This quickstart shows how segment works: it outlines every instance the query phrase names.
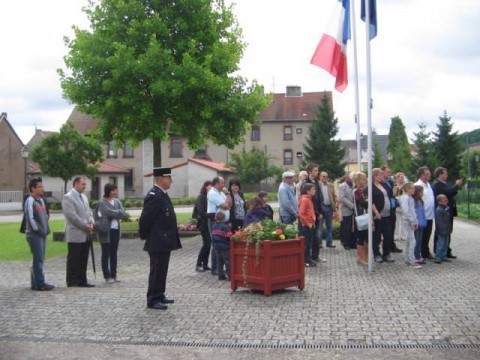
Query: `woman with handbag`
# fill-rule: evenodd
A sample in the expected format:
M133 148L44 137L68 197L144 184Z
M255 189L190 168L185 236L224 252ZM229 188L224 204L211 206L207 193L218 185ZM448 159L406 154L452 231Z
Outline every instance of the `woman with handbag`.
M102 270L105 281L108 283L120 282L117 279L117 256L120 237L120 219L126 218L126 213L120 202L117 198L118 194L118 190L116 184L107 183L104 187L104 195L95 211L95 229L98 240L101 244L102 253L101 258Z
M361 265L368 265L368 223L369 219L367 191L367 177L365 173L361 172L356 172L353 177L354 187L353 191L354 205L354 230L357 241L356 252L357 250L357 263ZM365 228L365 217L367 226Z

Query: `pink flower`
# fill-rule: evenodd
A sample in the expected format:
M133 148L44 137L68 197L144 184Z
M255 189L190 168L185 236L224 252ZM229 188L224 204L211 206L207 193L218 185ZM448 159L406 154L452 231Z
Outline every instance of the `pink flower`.
M276 233L279 235L283 233L283 230L281 228L277 228L279 229L276 229Z

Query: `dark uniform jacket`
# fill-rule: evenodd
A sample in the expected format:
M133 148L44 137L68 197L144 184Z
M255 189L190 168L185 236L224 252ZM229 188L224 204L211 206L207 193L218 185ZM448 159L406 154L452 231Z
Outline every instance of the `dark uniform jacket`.
M176 215L172 204L167 194L162 191L159 187L154 186L145 197L143 209L139 221L139 233L141 238L145 240L144 250L150 252L168 252L182 248L177 228Z
M450 216L454 217L458 215L455 197L458 192L458 187L454 185L450 185L439 180L435 180L432 185L433 190L435 198L435 207L437 203L436 199L437 195L442 194L446 196L448 200L448 205L450 209Z

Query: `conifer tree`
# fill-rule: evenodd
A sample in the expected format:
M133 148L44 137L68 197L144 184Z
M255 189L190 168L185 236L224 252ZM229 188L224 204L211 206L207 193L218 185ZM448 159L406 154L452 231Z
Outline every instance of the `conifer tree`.
M396 116L391 119L391 124L388 139L387 152L390 157L388 164L394 173L399 171L407 173L410 171L412 158L411 154L410 147L403 123L399 116Z
M421 123L418 125L420 129L419 132L414 133L414 137L413 142L416 147L416 156L412 158L412 166L411 173L415 174L417 169L422 166L428 166L432 171L436 164L432 140L431 139L431 132L427 132L425 123Z
M437 123L437 132L433 132L433 146L438 165L447 168L449 173L449 179L454 180L460 177L461 161L460 161L462 149L457 132L452 132L453 123L451 122L451 118L445 110L443 116L439 116L439 123Z
M303 165L305 166L309 163L315 163L319 165L320 170L328 172L331 179L338 178L344 174L345 163L343 160L346 150L342 147L340 139L334 139L338 132L338 120L335 118L330 99L325 93L318 107L317 115L309 128L308 133L304 147L304 155Z

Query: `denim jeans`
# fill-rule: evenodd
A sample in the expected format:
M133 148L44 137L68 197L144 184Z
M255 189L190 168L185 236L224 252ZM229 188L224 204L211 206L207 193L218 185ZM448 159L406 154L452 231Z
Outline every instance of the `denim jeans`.
M410 225L410 224L404 222L403 225L404 229L404 233L406 237L406 242L404 251L405 261L411 264L415 261L415 250L416 244L415 235L413 230Z
M34 232L30 232L25 235L29 244L33 258L32 263L32 289L37 289L45 285L45 278L43 268L45 255L46 243L46 238Z
M449 236L447 235L442 235L438 234L437 242L436 247L436 253L435 251L436 258L443 261L447 258L448 248L448 242Z
M319 220L319 226L318 226L316 235L319 240L320 244L322 243L323 229L323 224L325 224L326 230L326 245L328 246L332 245L333 236L332 233L333 210L331 206L322 206L323 215L322 219Z
M280 216L280 221L285 224L291 224L295 222L295 217L291 215L282 215L284 216Z
M312 244L314 240L315 234L315 228L309 228L299 223L299 235L304 237L305 249L305 257L304 262L307 263L312 261L312 259L318 259L318 255L317 253L315 258L315 256L312 252Z
M417 228L417 229L415 232L415 246L414 253L415 259L419 260L422 256L423 236L423 228Z
M104 278L107 279L111 278L116 279L117 273L117 257L119 241L119 229L110 229L110 242L101 244L102 253L101 258L102 270Z
M230 261L229 250L221 250L217 249L216 251L217 257L217 266L218 274L219 278L224 278L226 274L230 279ZM224 270L225 267L225 272Z

